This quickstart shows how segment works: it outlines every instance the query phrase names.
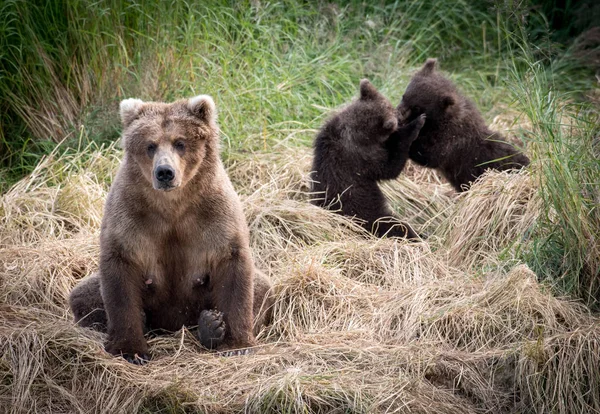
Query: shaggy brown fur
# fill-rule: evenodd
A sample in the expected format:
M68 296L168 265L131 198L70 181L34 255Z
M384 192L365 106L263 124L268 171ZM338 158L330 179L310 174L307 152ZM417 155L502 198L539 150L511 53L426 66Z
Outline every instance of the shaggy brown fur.
M410 158L423 166L438 169L457 191L463 191L488 168L499 170L517 169L529 164L529 159L505 140L503 136L487 127L482 116L472 101L460 94L452 83L436 71L436 59L428 59L422 69L414 75L406 90L398 107L401 123L413 120L422 114L427 114L427 122L410 148Z
M200 325L200 338L205 346L230 348L247 347L254 344L253 320L264 301L269 302L270 281L254 268L249 245L249 234L239 199L222 165L219 155L219 131L216 121L216 110L212 98L203 95L187 100L182 100L171 104L149 103L131 99L122 102L124 159L107 197L101 231L99 272L83 280L71 293L70 302L76 321L85 326L107 327L108 335L106 350L115 355L122 354L130 360L136 356L148 359L145 329L177 330L184 326ZM258 324L268 316L263 311ZM201 312L216 308L216 312Z
M365 228L380 237L384 235L417 239L417 235L411 227L395 218L377 182L398 177L407 162L409 146L418 134L425 121L425 117L420 117L408 125L398 129L397 114L391 103L374 88L366 78L360 82L360 97L329 120L321 129L316 138L314 145L314 157L311 176L312 181L313 203L322 207L339 211L344 215L361 219Z

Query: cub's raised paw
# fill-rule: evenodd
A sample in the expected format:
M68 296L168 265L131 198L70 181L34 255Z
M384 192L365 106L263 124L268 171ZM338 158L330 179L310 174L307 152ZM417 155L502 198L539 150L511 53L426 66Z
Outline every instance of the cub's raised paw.
M132 356L131 354L122 354L122 356L126 361L135 365L144 365L149 362L150 358L147 354L143 354L139 355L137 353Z
M198 338L203 347L210 349L214 349L222 343L225 336L226 325L223 319L223 313L216 310L203 310L199 316L198 325Z
M243 349L240 349L225 351L218 352L217 355L225 357L249 355L253 352L251 348L247 348Z
M417 117L412 123L414 124L414 126L420 130L424 125L426 121L426 115L427 114L423 113Z

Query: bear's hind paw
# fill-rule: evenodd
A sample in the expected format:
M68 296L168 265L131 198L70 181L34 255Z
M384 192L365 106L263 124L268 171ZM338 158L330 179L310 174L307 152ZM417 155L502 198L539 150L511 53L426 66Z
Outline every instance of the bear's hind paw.
M216 349L223 341L225 336L226 326L223 317L223 313L216 310L203 310L199 316L198 325L198 338L203 347L210 349Z

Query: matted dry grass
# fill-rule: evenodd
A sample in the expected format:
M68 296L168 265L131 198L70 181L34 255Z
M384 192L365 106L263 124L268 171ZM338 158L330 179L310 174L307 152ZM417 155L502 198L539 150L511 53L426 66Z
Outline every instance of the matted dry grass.
M0 198L0 411L12 413L121 412L289 413L356 412L480 413L525 412L600 412L600 328L597 321L582 305L552 296L527 267L517 261L516 250L524 245L540 207L530 174L489 173L468 192L456 197L435 173L410 165L403 177L384 186L395 208L415 226L431 235L426 243L372 238L351 221L307 203L309 150L283 148L280 154L251 154L228 161L229 173L244 202L256 262L274 279L276 302L273 324L259 334L259 345L252 355L226 358L204 351L188 329L149 340L152 362L140 368L103 352L103 334L75 327L67 306L68 294L77 281L97 268L99 226L108 183L118 164L118 152L113 150L60 160L48 159L30 176Z

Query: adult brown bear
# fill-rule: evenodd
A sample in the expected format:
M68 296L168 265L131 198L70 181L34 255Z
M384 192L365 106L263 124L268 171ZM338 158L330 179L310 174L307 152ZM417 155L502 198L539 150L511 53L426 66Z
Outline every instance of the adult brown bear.
M427 115L427 122L421 130L417 139L412 143L409 153L411 159L421 165L439 170L458 192L463 191L488 168L499 170L518 169L528 165L531 160L505 140L504 136L490 130L473 102L459 93L452 82L436 71L436 59L428 59L422 69L413 76L397 109L402 123L408 123L423 114Z
M258 328L268 317L268 310L272 300L269 296L270 281L254 267L250 249L248 229L239 199L225 171L219 156L219 130L216 120L216 109L211 96L202 95L168 104L129 99L121 102L120 109L123 126L124 158L107 197L100 235L100 256L99 271L80 282L70 294L70 306L79 325L108 331L106 350L115 355L122 355L131 362L142 363L148 359L148 349L144 334L148 330L176 331L183 326L199 326L200 341L208 348L232 349L252 346L255 341L253 321Z

